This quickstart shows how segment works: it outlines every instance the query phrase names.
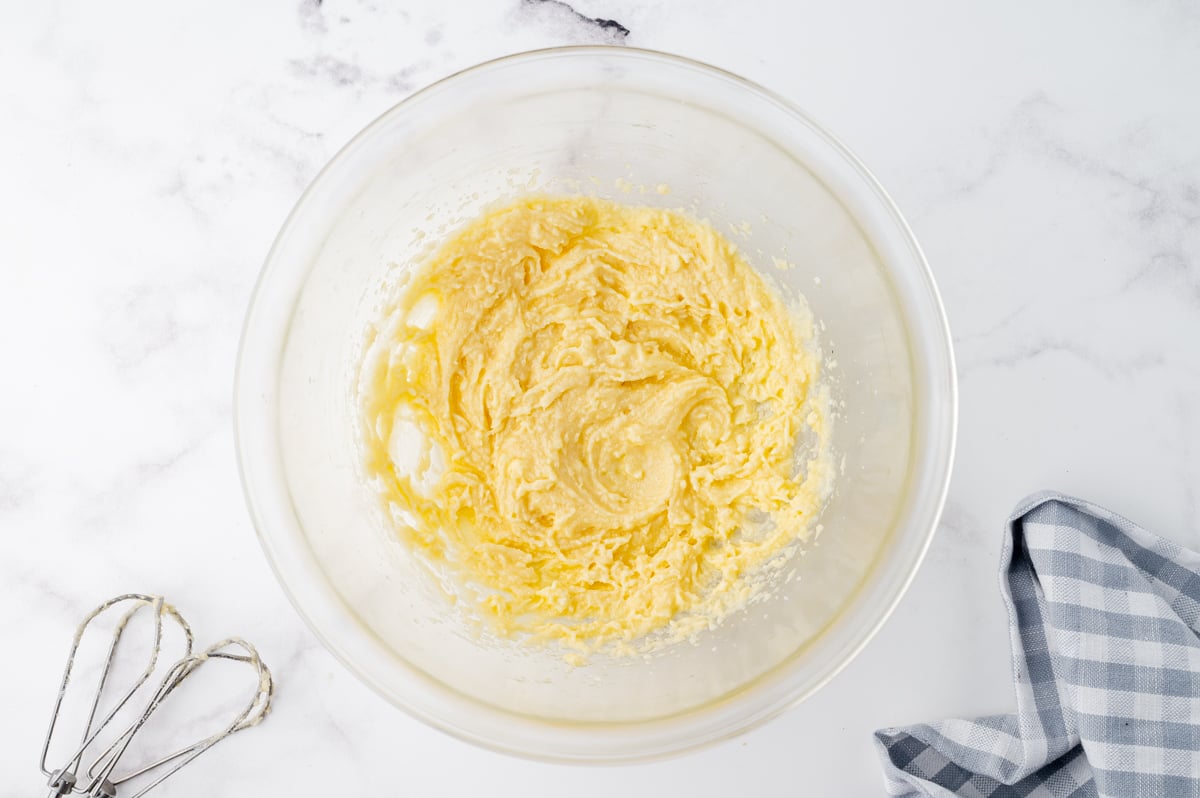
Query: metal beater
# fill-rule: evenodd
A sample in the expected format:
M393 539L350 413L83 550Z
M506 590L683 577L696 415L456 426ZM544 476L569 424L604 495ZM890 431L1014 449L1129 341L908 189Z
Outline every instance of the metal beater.
M78 794L94 798L117 798L117 787L140 777L153 778L129 798L139 798L220 741L259 722L268 714L273 694L272 675L252 645L238 638L229 638L198 652L193 651L193 631L178 611L160 596L127 594L106 601L85 617L75 634L42 751L40 768L49 779L49 798ZM138 765L118 774L117 765L154 712L201 666L212 660L227 660L247 664L254 674L255 686L250 700L227 725L211 735L149 763ZM64 698L76 669L76 658L87 631L100 617L118 615L101 667L80 742L61 767L50 769L46 762L59 722ZM124 691L108 683L119 649L131 621L148 613L153 623L153 642L145 669L134 676L130 687ZM169 625L174 628L184 653L168 667L156 685L153 680L164 645L164 633ZM103 697L113 702L112 709L101 711Z

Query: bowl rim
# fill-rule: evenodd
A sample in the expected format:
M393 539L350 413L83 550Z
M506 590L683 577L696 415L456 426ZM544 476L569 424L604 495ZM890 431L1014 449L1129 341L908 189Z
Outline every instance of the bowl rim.
M608 45L574 45L527 50L483 61L442 77L393 104L350 138L312 178L289 212L272 242L252 290L241 329L235 368L233 407L234 436L240 484L256 536L275 578L297 614L319 641L345 668L383 698L425 724L457 738L494 751L542 761L588 764L623 763L659 759L703 748L758 727L816 693L847 667L875 637L908 591L930 547L944 509L956 455L959 409L957 374L951 331L941 295L927 260L912 229L878 179L848 146L808 113L778 93L737 74L690 57L643 48ZM369 674L323 631L301 600L280 563L282 553L269 533L264 504L251 488L251 468L258 458L277 456L277 451L263 452L264 429L255 438L247 408L255 398L255 381L249 376L247 364L255 347L254 328L267 283L278 265L279 253L299 217L331 173L335 172L359 144L392 117L406 112L414 102L463 78L517 62L552 57L588 57L597 55L664 62L728 80L743 90L766 100L814 131L857 173L907 245L934 314L939 340L933 345L945 360L946 372L937 376L944 382L947 416L940 436L945 450L938 452L944 471L928 501L929 519L908 568L876 615L843 654L820 677L737 724L702 739L686 741L662 750L596 756L533 751L456 725L408 703ZM579 725L522 715L465 695L397 655L397 664L471 704L514 719L529 720L567 730ZM731 699L786 664L786 660L747 684L681 714L686 714ZM303 540L304 533L297 520L289 533ZM611 725L635 726L677 716ZM279 439L276 430L265 433L268 443ZM354 613L333 590L334 597L350 614Z

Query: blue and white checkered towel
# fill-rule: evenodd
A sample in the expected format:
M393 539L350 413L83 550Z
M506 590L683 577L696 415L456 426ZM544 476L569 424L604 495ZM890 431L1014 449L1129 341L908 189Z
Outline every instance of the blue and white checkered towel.
M1057 494L1039 494L1022 501L1010 519L1002 557L1002 590L1009 614L1018 713L879 730L875 737L884 763L888 792L894 796L1051 797L1084 796L1200 798L1200 555L1151 534L1119 516L1088 503Z

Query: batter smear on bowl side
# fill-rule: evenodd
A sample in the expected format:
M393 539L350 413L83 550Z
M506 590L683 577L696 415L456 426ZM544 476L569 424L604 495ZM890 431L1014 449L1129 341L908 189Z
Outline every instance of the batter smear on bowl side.
M810 536L833 481L829 414L811 318L789 310L723 235L679 212L574 196L526 198L488 213L459 230L409 276L377 318L364 359L359 394L366 473L387 504L401 538L462 585L495 632L553 639L583 650L691 635L740 607L770 580L759 578Z

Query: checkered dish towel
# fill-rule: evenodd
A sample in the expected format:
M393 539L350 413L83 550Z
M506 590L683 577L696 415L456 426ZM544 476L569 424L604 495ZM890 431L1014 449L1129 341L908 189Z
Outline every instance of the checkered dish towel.
M1151 534L1123 518L1084 501L1056 494L1037 494L1020 503L1010 518L1002 558L1002 592L1009 614L1017 703L1016 714L884 729L875 735L886 773L887 789L892 796L985 796L989 798L1083 796L1200 798L1200 556Z

